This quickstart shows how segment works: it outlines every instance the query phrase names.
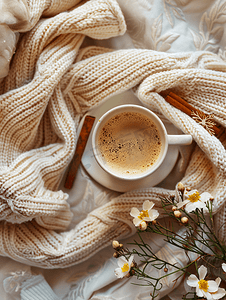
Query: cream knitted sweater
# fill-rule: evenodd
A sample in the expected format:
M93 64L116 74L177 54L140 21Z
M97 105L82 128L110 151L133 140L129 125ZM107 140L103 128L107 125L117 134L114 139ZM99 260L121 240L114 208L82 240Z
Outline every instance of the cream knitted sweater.
M207 113L213 113L215 120L226 127L226 109L224 104L226 95L226 64L217 56L208 52L182 53L170 54L146 50L128 50L112 51L108 49L96 47L81 48L85 35L98 40L124 34L126 27L123 16L115 0L90 0L75 6L79 1L34 0L28 2L31 18L24 29L25 33L20 39L7 77L1 82L0 93L0 254L31 265L47 268L63 268L81 262L111 243L112 239L120 239L134 233L134 227L128 214L132 206L140 207L146 198L154 201L161 214L160 195L174 195L174 191L157 188L149 188L123 194L89 214L87 218L70 231L66 231L72 216L67 200L68 195L57 190L63 174L73 156L76 144L78 122L83 114L109 97L132 88L140 100L153 110L161 113L184 132L192 135L197 145L183 179L183 183L202 192L207 190L215 197L214 204L216 228L220 229L220 238L226 238L225 216L226 164L225 133L218 139L210 134L192 119L166 102L158 93L169 88L182 96L188 102Z

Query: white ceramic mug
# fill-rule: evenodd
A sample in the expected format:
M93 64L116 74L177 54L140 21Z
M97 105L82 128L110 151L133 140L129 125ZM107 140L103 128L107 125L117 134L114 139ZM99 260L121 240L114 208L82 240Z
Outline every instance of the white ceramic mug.
M127 104L115 107L106 112L97 122L94 128L92 136L92 145L94 156L99 165L108 173L117 178L127 180L134 180L141 179L153 173L163 162L167 153L168 145L188 145L192 143L192 136L183 134L181 135L168 135L165 126L158 116L150 110L140 105ZM116 148L114 155L110 157L108 151L113 152L115 140L113 134L106 137L107 141L104 141L108 148L108 150L100 150L100 136L102 136L102 142L103 140L103 132L106 134L106 128L109 127L108 122L114 124L119 118L121 123L129 122L126 128L126 137L122 135L123 146L126 146L132 156L126 157L126 151L122 154L120 149ZM154 128L156 134L155 143L152 148L152 139L150 143L149 141L150 136L149 131L143 129L141 130L137 124L141 124L142 119L148 124L154 124L154 126L150 125ZM151 150L142 151L146 154L142 157L142 162L143 164L143 157L149 159L149 153L152 160L155 154L157 158L156 158L149 164L139 166L139 159L143 148L147 149L148 146ZM138 140L142 143L142 139L148 131L146 137L147 142L144 142L144 145L139 145ZM121 139L120 135L124 133L124 127L120 133L120 126L117 135L117 140ZM126 159L128 160L129 171L125 171ZM116 152L121 154L120 161L117 162L117 156ZM137 139L137 145L135 145L134 138ZM125 161L121 164L121 156ZM158 154L150 153L157 150ZM133 140L130 146L130 136ZM117 167L115 168L114 162L111 161L114 160ZM134 149L132 154L133 147L139 147ZM131 166L135 169L131 171ZM129 133L131 128L131 137ZM152 150L153 147L156 150Z

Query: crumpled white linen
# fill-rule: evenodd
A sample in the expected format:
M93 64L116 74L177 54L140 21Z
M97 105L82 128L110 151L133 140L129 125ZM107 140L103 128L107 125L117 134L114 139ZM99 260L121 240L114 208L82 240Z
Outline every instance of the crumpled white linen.
M173 53L176 52L206 50L218 54L221 58L226 60L226 33L224 29L226 20L226 3L222 0L203 0L118 0L126 21L128 30L124 36L110 39L106 41L96 41L87 38L85 43L98 45L116 49L138 48L149 49ZM66 269L52 270L44 270L24 265L7 258L0 258L0 292L2 299L26 299L26 282L33 278L33 288L37 287L41 280L48 285L53 299L106 300L121 300L150 299L150 289L131 285L135 278L119 280L114 276L114 270L117 266L116 260L112 257L113 251L112 247L107 247L88 260L78 265ZM74 216L71 224L71 228L81 221L92 210L106 203L118 193L107 189L92 180L81 166L74 187L69 193L69 203ZM172 287L172 282L167 282L161 292L159 299L167 294L173 300L181 300L181 296L186 288L182 282L178 288ZM164 182L164 187L173 189L183 175L177 166ZM16 272L24 272L23 274L32 274L28 278L24 275L24 282L19 282L18 292L6 288L7 284L11 281ZM169 246L165 249L163 239L155 240L155 245L151 234L149 238L156 252L161 253L175 253L173 248ZM177 250L176 260L182 265L186 263L186 257L183 251ZM121 241L126 244L137 236ZM79 186L79 193L75 187ZM36 293L38 299L39 295Z
M8 74L10 62L13 54L15 50L16 46L17 38L17 34L12 31L7 24L0 24L0 83L2 79L2 78L6 76Z

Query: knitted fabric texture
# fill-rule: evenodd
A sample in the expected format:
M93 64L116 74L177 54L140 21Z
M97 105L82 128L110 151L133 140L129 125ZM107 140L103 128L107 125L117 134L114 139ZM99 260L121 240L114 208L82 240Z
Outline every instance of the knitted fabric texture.
M167 118L185 133L191 134L197 145L187 168L183 183L202 192L207 190L216 198L213 202L216 226L222 239L226 237L225 217L226 134L222 134L220 139L210 135L204 128L179 110L167 103L158 93L169 88L194 106L207 113L213 113L216 121L226 127L226 109L224 105L226 94L226 65L217 55L206 52L168 54L149 50L125 50L113 51L95 46L80 49L85 36L97 39L104 39L123 34L127 29L121 12L115 0L90 0L66 12L69 2L75 5L79 1L62 1L66 6L56 6L61 1L30 1L30 15L35 15L35 8L39 6L39 19L43 12L45 18L35 21L19 41L8 75L1 84L0 99L0 254L31 265L46 268L62 268L84 261L101 249L110 244L112 240L128 236L136 232L129 214L132 206L141 207L146 199L152 200L163 217L160 196L174 195L175 191L158 188L148 188L122 194L105 205L93 211L72 230L66 231L72 216L67 200L68 195L57 190L63 174L74 154L77 137L78 122L83 114L113 95L132 89L144 104Z

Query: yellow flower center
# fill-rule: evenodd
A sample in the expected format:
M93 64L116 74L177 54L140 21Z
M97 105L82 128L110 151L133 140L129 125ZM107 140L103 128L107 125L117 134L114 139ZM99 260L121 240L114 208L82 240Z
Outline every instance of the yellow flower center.
M199 192L198 191L188 196L188 200L192 202L193 203L199 201L200 197Z
M126 272L129 271L129 265L130 264L126 263L122 266L124 267L121 267L122 272Z
M137 217L142 220L143 220L144 217L149 217L148 210L142 210L139 216Z
M207 281L202 279L203 280L201 280L198 282L199 286L199 288L205 292L209 291L208 290L208 288L209 286Z

